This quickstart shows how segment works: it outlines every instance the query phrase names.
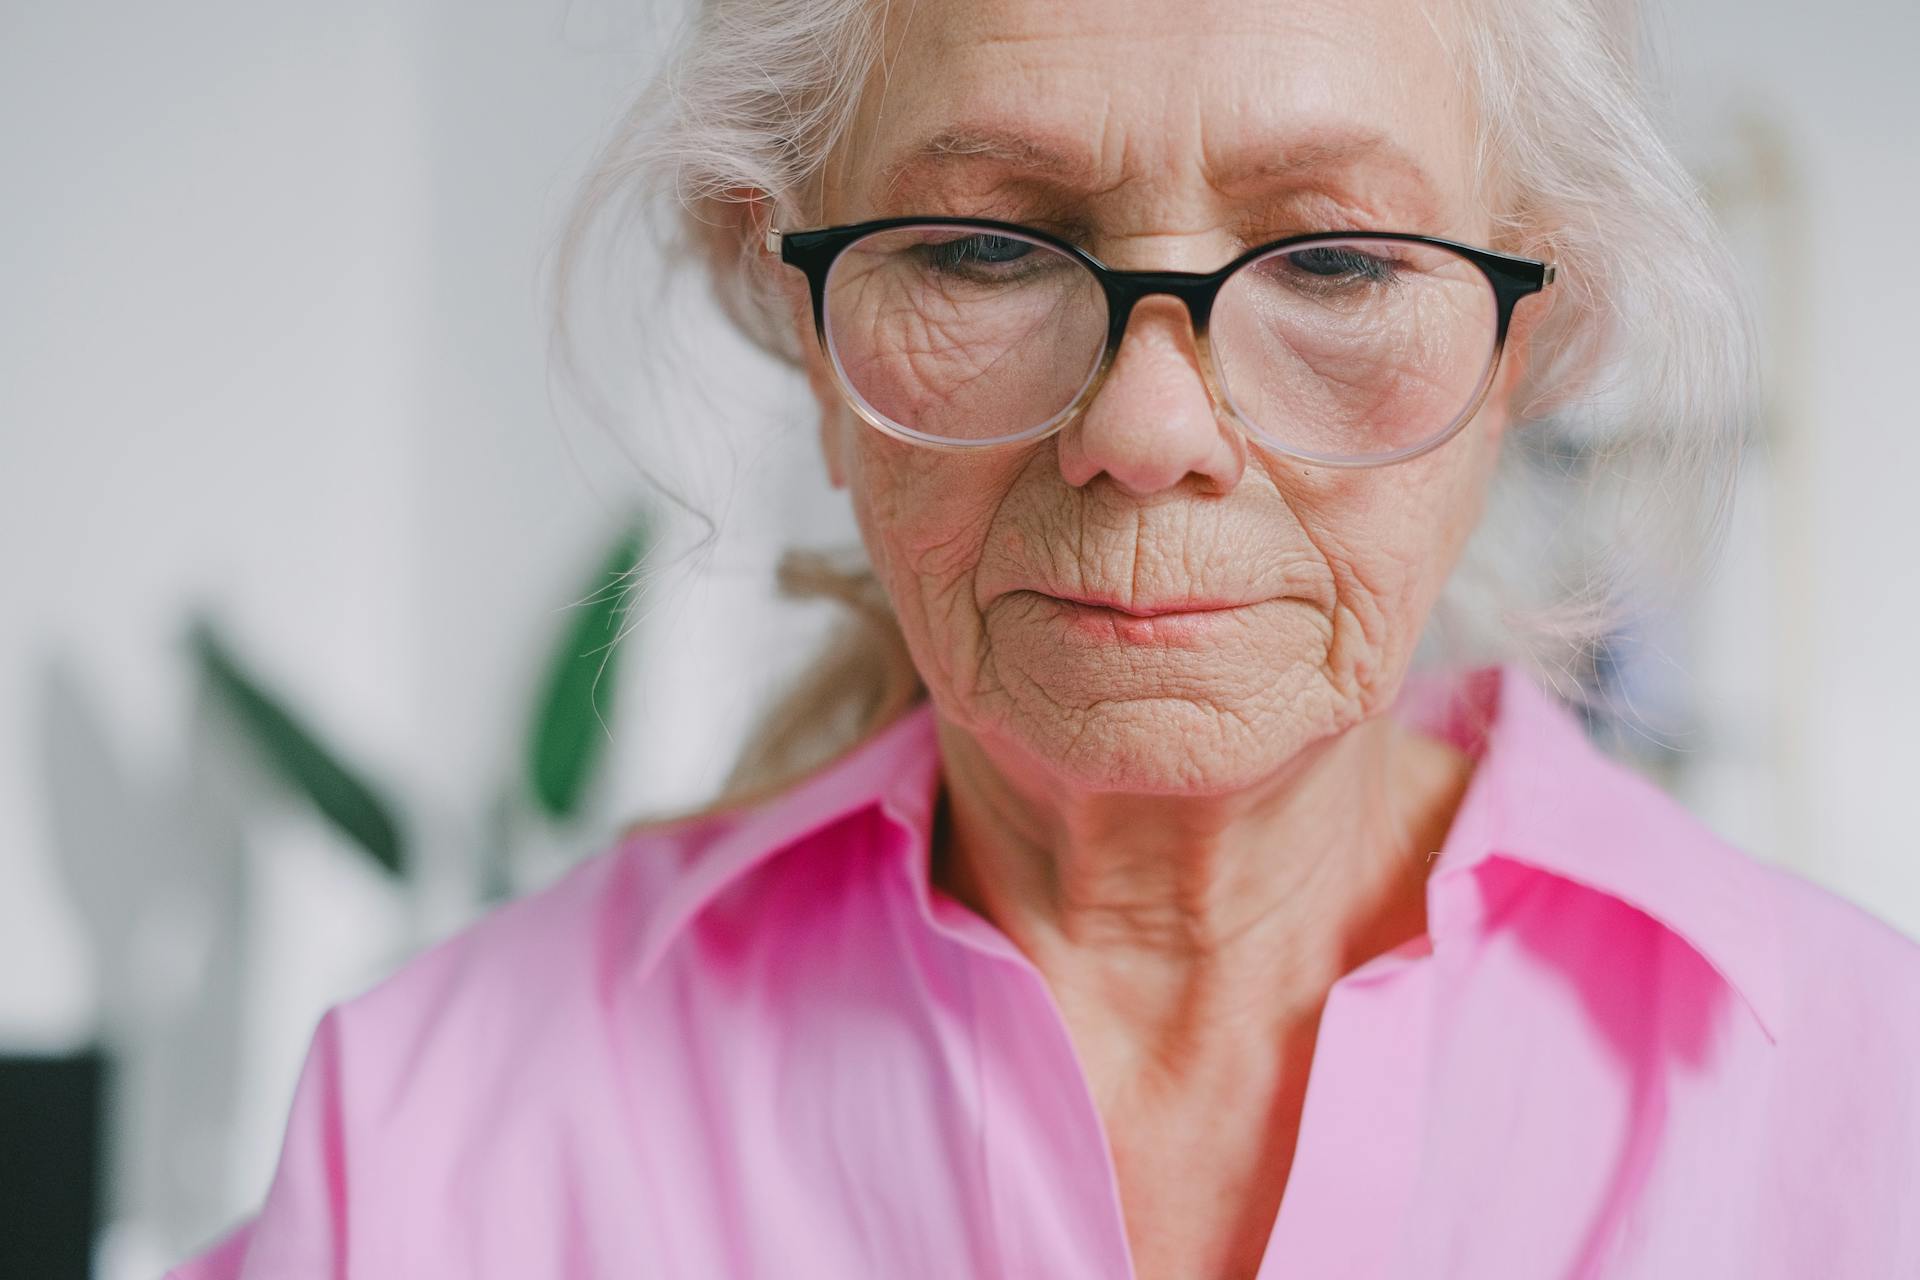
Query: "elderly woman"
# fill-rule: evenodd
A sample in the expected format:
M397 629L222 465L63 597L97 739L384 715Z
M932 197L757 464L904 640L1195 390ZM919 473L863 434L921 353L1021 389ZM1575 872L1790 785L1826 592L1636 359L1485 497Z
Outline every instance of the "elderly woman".
M768 721L733 791L703 813L636 829L552 888L498 911L320 1020L263 1209L175 1277L1023 1278L1920 1276L1920 947L1871 915L1723 844L1638 774L1602 756L1520 660L1414 664L1423 635L1455 655L1493 642L1438 627L1471 559L1514 567L1554 545L1552 523L1475 531L1525 493L1524 442L1580 420L1608 478L1658 473L1571 597L1508 613L1518 655L1592 643L1648 550L1713 522L1726 451L1748 406L1746 332L1709 219L1635 100L1619 15L1594 0L1206 0L711 0L586 189L583 221L657 178L680 196L726 305L761 343L805 366L828 472L854 509L871 568L836 586L874 621Z

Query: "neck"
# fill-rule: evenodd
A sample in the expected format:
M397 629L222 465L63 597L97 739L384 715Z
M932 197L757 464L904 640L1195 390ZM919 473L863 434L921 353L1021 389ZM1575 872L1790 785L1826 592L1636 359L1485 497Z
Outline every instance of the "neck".
M1383 715L1314 745L1260 786L1226 795L1176 796L1094 792L999 763L976 739L942 719L939 728L945 778L931 864L934 883L995 923L1038 966L1066 1014L1118 1055L1169 1064L1272 1045L1300 1022L1316 1018L1330 984L1365 960L1425 931L1425 871L1444 836L1471 770L1471 759L1450 746L1419 737Z

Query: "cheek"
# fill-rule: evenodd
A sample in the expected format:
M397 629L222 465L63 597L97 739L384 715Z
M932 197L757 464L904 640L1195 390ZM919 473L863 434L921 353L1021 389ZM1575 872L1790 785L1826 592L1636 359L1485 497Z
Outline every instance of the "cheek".
M889 573L932 585L945 585L968 575L977 563L995 508L994 496L960 480L938 465L944 459L933 451L892 440L859 423L860 430L850 433L851 480L857 514L877 567L884 561Z
M1333 633L1328 662L1330 678L1363 701L1367 690L1396 676L1410 659L1431 608L1440 595L1478 515L1485 460L1466 438L1455 438L1460 452L1448 457L1446 448L1399 466L1400 473L1390 477L1360 473L1315 473L1311 481L1326 480L1295 496L1294 504L1307 534L1326 564L1334 599Z
M915 656L935 669L922 672L934 679L978 649L981 626L973 585L1015 469L1008 459L972 459L911 446L861 425L847 440L852 497L861 534Z

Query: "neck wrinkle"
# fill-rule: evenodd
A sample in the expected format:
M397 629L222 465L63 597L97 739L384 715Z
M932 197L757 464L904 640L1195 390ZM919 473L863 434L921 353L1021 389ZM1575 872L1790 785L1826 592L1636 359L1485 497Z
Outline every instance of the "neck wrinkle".
M1043 778L1015 786L963 732L941 724L943 770L931 864L934 883L1001 929L1039 968L1063 1008L1115 1024L1112 1032L1158 1058L1182 1058L1206 1038L1258 1036L1315 1015L1332 983L1367 960L1424 932L1426 855L1440 848L1473 766L1470 756L1381 716L1315 745L1259 790L1219 798L1067 794Z

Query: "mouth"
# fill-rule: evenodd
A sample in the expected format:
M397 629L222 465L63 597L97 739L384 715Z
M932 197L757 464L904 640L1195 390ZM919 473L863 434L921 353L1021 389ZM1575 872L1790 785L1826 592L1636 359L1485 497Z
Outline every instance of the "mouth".
M1126 603L1104 598L1054 594L1050 597L1059 603L1083 609L1102 611L1125 617L1142 618L1170 617L1182 615L1218 613L1245 607L1254 602L1195 597L1186 599L1145 604L1138 602Z
M1218 641L1221 625L1231 623L1259 603L1197 598L1121 604L1117 601L1035 592L1040 599L1054 606L1053 614L1069 645L1111 646L1118 645L1154 648L1204 649Z

